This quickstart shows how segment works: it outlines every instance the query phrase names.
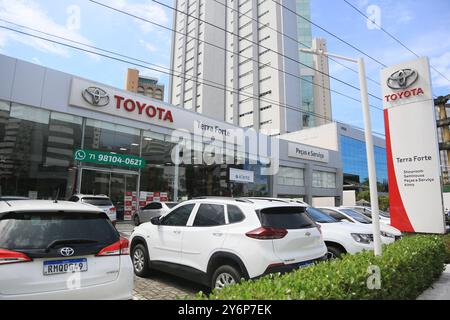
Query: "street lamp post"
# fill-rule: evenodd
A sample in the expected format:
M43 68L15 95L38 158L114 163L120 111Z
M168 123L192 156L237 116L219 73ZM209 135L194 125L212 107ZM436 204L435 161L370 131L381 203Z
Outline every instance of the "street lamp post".
M365 67L364 58L353 59L342 56L329 53L322 50L300 49L301 52L332 57L358 64L361 99L363 110L365 133L366 150L367 154L370 194L372 218L372 222L374 241L374 251L377 256L382 255L379 212L377 181L375 166L374 147L373 143L371 119L370 115L369 102Z

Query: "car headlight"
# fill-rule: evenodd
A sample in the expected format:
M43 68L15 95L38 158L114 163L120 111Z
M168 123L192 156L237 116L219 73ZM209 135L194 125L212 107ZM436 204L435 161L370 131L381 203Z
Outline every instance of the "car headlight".
M351 235L356 242L364 244L370 244L372 241L373 243L373 235L371 234L362 234L352 233Z
M392 234L387 232L381 231L381 236L388 238L392 238L395 239L395 235Z

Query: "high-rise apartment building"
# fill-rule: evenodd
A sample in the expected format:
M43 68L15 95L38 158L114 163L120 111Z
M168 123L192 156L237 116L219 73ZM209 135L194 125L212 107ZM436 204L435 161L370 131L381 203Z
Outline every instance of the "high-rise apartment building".
M176 0L176 9L174 17L174 30L172 49L172 68L179 77L173 76L170 83L169 103L196 111L219 120L258 130L271 130L272 135L300 130L302 126L300 104L300 69L298 63L298 44L292 40L297 38L296 15L271 0ZM295 2L291 0L280 0L281 4L295 12Z
M140 75L138 70L134 69L128 69L126 76L125 85L125 90L141 94L148 97L163 101L164 99L164 94L165 86L158 83L158 79L150 77L147 77Z
M313 80L314 84L313 87L314 115L314 126L318 126L330 123L332 119L331 97L330 90L329 64L328 57L321 55L313 55L313 66L315 70ZM327 52L326 40L322 38L314 38L312 44L312 49L324 52Z
M314 127L331 122L332 115L331 106L330 88L329 71L328 58L324 56L313 55L309 53L304 53L299 51L299 60L301 63L300 71L301 77L301 108L303 112L303 127ZM307 20L311 20L310 5L310 0L296 0L298 39L298 48L303 49L307 48L318 49L326 51L326 43L325 39L313 39L312 34L311 25Z

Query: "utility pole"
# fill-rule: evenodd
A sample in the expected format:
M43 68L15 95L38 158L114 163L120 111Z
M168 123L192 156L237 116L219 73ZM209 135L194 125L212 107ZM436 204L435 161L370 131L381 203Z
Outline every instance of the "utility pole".
M365 137L368 166L368 171L369 181L373 231L374 243L374 252L376 256L380 256L382 253L382 246L380 228L379 208L378 199L377 181L375 163L374 148L370 113L370 109L365 66L364 59L362 58L354 59L329 53L322 50L300 49L301 52L332 57L343 60L355 63L358 65L362 107L364 119Z

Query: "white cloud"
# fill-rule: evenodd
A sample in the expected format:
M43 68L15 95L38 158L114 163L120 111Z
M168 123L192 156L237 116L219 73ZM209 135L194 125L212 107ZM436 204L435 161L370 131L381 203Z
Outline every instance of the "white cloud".
M155 53L157 50L157 48L152 44L143 40L139 40L139 43L148 51L152 53Z
M169 19L164 9L161 5L153 3L149 0L144 3L132 3L127 0L114 0L107 4L113 7L127 12L138 17L166 26L169 22ZM142 20L135 18L134 21L138 24L140 28L144 33L148 33L154 31L156 27L152 24Z
M69 30L66 26L58 24L51 19L46 11L33 0L0 0L0 18L21 25L53 34L57 36L84 43L91 44L88 40L79 34L78 30ZM55 54L61 56L68 57L69 53L67 49L59 45L55 44L39 39L5 30L0 30L0 46L4 46L10 41L16 41L34 48L42 52ZM11 25L5 24L15 29L18 28ZM32 31L24 30L28 33L33 33Z

